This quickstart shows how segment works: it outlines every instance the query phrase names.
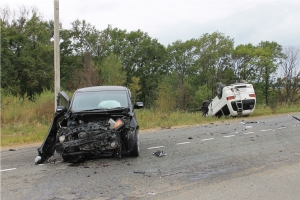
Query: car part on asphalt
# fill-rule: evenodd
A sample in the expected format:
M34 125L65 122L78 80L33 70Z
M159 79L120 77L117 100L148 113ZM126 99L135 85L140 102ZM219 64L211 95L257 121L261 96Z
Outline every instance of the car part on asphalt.
M163 152L164 151L159 151L159 150L155 152L153 152L153 156L154 155L158 157L161 157L166 155L168 155Z
M294 118L299 121L300 121L300 119L294 116L291 116Z
M34 162L37 164L44 163L53 155L55 151L60 154L65 161L74 162L78 162L87 157L100 156L116 156L121 158L122 153L127 153L135 157L139 156L140 147L138 134L139 128L134 109L143 108L143 102L137 102L132 105L131 98L131 94L128 88L121 86L98 86L96 87L89 87L76 90L71 101L66 93L62 91L58 94L57 101L57 105L56 113L47 135L42 145L38 150L38 155Z

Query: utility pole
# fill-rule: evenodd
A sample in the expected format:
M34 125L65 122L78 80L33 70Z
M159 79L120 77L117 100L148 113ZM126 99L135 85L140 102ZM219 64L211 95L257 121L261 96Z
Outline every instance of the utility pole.
M59 0L54 0L54 75L54 96L55 106L54 110L56 111L57 105L57 98L56 100L59 90L60 92L60 56L59 39L60 41L59 32Z

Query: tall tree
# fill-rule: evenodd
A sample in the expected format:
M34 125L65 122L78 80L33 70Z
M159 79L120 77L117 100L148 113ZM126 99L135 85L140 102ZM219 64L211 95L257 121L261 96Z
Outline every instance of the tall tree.
M255 62L256 56L256 47L251 44L246 44L248 45L239 45L233 50L232 55L232 60L233 68L236 79L241 80L251 81L255 81L256 77L257 70Z
M192 94L191 95L191 90L189 77L193 76L195 71L193 67L195 63L199 56L195 53L197 42L194 38L185 42L179 40L175 42L168 46L167 50L169 58L167 64L168 62L168 68L172 73L173 78L179 81L173 81L172 84L177 86L171 89L176 90L176 102L179 109L186 109L191 102L190 102ZM165 89L169 87L164 86ZM162 85L164 84L159 84Z
M166 50L164 46L159 43L156 39L152 39L148 34L139 30L137 31L133 31L127 34L125 38L126 42L124 44L123 50L121 53L121 59L125 69L127 78L126 85L130 84L133 76L140 78L141 92L140 99L147 103L147 105L152 105L156 97L157 87L162 74L166 72L165 66Z
M256 56L257 60L256 66L257 65L259 72L257 78L258 82L260 82L263 90L266 105L269 105L269 99L270 87L272 86L274 79L273 81L273 76L277 69L280 62L280 59L284 56L282 52L282 46L275 42L263 41L257 46Z
M98 69L99 74L102 80L101 83L101 85L124 85L126 77L126 75L124 71L123 66L120 60L115 54L111 53L108 58L105 59L100 66L97 67Z
M230 82L233 77L233 73L231 67L231 54L233 50L233 39L219 32L215 32L211 34L205 34L201 36L198 40L197 48L196 51L199 57L195 63L196 69L194 74L197 75L197 79L199 83L197 86L207 85L211 91L211 95L214 96L215 90L215 86L217 82L222 82L226 84Z
M26 8L21 8L19 14L14 16L14 18L10 22L7 18L5 21L1 20L1 51L2 57L1 61L2 71L1 75L2 83L2 87L7 89L16 94L18 93L22 95L26 93L28 96L33 97L34 93L38 93L42 92L44 88L50 88L50 86L53 81L53 43L50 41L53 36L51 28L51 23L42 20L41 16L38 15L38 11L34 8L30 10Z
M280 68L279 68L282 73L281 77L277 80L276 88L280 97L283 102L288 103L293 103L298 101L299 103L300 97L300 51L299 47L289 46L284 48L283 52L285 56L282 57L280 63Z

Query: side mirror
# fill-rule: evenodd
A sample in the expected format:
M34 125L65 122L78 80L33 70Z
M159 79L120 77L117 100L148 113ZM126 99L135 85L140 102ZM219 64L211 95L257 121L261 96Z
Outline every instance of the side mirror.
M136 109L139 109L144 107L143 102L136 102L134 105L135 110Z
M56 110L56 114L66 111L68 109L64 106L57 106Z

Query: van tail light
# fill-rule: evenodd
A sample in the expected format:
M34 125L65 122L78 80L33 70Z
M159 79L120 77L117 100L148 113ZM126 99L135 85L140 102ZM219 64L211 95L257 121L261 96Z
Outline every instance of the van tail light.
M256 97L256 94L249 94L250 97Z
M226 97L227 101L232 100L236 99L235 98L234 96L228 96Z

